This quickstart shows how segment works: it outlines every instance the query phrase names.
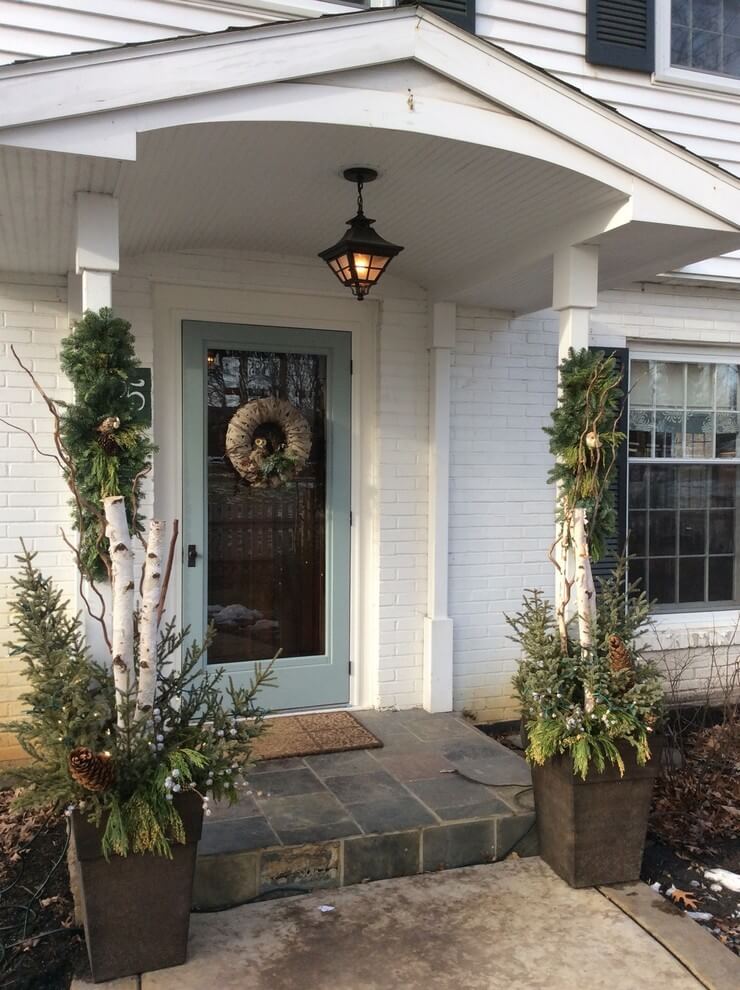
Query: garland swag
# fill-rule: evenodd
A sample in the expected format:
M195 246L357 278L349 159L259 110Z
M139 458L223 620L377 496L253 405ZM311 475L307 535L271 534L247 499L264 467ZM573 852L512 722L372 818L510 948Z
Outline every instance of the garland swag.
M129 322L114 316L112 310L103 307L98 313L89 310L73 326L72 333L61 342L61 366L74 387L75 399L70 403L60 403L60 437L71 458L75 475L73 480L80 498L72 502L75 526L80 533L80 560L84 576L90 579L103 579L108 575L109 565L102 500L114 494L123 495L130 527L138 534L143 530L143 521L136 508L140 500L142 479L148 471L154 447L149 438L146 423L134 400L128 395L127 382L140 364L134 352L134 339Z

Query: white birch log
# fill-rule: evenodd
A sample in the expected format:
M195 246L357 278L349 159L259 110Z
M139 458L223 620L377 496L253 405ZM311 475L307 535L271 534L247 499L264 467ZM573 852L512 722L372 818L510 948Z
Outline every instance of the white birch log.
M596 617L596 598L587 535L585 509L577 507L574 511L573 530L573 540L576 563L575 586L578 611L579 639L582 650L590 652L593 644L593 630ZM595 700L589 688L585 685L585 710L589 713L593 711Z
M139 670L136 718L145 717L152 709L155 696L159 606L162 588L162 562L164 547L166 524L160 520L151 520L149 530L144 564L140 613L139 640Z
M110 543L112 602L112 622L111 649L117 712L117 723L120 729L125 727L125 707L132 690L131 679L133 668L134 592L134 559L126 514L125 502L123 496L113 496L102 500L107 525L106 534Z

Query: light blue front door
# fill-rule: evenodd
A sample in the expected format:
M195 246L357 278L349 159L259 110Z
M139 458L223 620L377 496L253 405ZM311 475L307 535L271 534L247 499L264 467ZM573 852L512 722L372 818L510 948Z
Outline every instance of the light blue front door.
M195 636L202 636L209 621L214 623L217 634L204 662L210 668L223 665L236 684L247 682L256 664L282 652L276 664L277 688L265 690L261 703L275 711L345 704L349 701L350 527L350 426L351 346L349 333L184 321L183 326L184 492L184 617ZM287 410L307 443L305 463L283 470L281 458L294 450L280 425L269 417L254 427L266 408ZM248 438L235 448L235 437ZM247 434L235 427L247 424Z

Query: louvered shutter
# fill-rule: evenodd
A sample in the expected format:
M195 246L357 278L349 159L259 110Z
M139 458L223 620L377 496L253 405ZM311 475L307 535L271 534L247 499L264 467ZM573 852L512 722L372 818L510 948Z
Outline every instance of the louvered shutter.
M424 0L422 6L455 24L475 34L475 0ZM401 0L400 6L407 5L417 5L417 0Z
M628 464L628 405L627 398L629 391L629 351L625 348L615 348L591 347L591 351L601 351L606 354L613 354L622 375L622 387L625 397L617 426L617 430L625 435L625 439L620 446L610 485L614 498L617 521L617 533L608 540L605 554L600 560L592 562L592 571L597 588L599 583L611 576L619 557L625 550L627 535L627 507L628 495L627 486Z
M587 25L586 58L589 63L647 72L653 72L655 64L655 17L654 0L587 0Z

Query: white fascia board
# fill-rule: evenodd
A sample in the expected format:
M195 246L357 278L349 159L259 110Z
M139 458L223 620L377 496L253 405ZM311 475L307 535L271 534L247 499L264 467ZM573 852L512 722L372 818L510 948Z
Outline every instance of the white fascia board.
M191 99L218 92L411 59L483 96L621 170L669 193L676 201L676 212L666 222L682 223L681 200L733 227L740 225L740 181L512 55L457 28L429 12L415 8L390 8L295 22L283 22L232 32L135 46L11 67L0 71L0 144L4 128L66 118L76 118L167 101Z

